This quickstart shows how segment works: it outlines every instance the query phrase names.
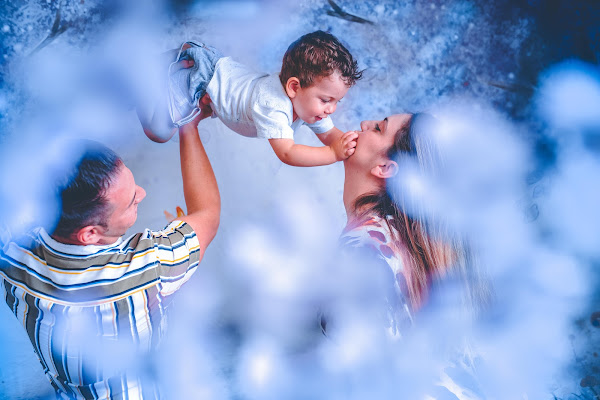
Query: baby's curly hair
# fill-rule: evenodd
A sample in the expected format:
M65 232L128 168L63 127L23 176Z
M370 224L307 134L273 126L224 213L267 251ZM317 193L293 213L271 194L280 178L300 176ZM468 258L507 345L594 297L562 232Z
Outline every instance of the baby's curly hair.
M343 44L332 34L319 30L302 36L289 46L283 58L282 67L279 77L281 82L284 87L290 77L297 77L302 88L310 87L317 78L328 76L338 71L345 84L349 87L353 86L362 76L363 71L359 71L357 62Z

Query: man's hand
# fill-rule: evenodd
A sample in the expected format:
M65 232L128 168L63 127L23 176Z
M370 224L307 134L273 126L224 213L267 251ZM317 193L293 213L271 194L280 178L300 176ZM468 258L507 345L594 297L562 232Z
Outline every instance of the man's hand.
M167 212L165 209L164 214L168 222L171 222L182 217L186 215L182 209L181 207L177 206L176 209L176 216L175 216L168 211Z
M354 131L350 131L345 133L331 143L330 146L335 153L337 161L342 161L354 154L357 142L358 133Z
M198 104L198 106L201 111L199 121L206 118L211 116L213 113L213 111L211 107L211 101L210 97L208 93L206 93L199 99Z

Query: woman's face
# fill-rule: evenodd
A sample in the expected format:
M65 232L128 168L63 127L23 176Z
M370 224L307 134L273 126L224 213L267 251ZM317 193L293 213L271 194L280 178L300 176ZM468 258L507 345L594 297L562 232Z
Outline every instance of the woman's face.
M396 133L410 121L412 114L397 114L388 117L382 120L364 121L360 123L361 129L357 141L355 153L347 159L348 163L363 165L367 168L372 168L387 158L387 152L393 144L396 139Z

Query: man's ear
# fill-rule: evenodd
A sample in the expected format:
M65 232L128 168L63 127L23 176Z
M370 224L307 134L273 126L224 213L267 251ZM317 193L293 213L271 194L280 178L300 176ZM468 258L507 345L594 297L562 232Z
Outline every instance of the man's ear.
M294 77L290 77L286 83L285 88L286 94L287 94L289 98L294 98L301 87L300 83L298 78Z
M390 178L394 176L398 173L398 164L394 161L387 159L381 163L371 169L371 174L379 178L384 179Z
M87 226L82 228L75 233L76 240L83 245L97 244L101 238L102 234L99 227L95 225L90 225L92 226Z

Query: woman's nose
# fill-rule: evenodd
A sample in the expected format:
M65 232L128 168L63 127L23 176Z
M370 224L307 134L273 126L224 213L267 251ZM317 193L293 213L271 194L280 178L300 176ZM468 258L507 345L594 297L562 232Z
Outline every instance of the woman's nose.
M368 130L370 126L371 126L373 121L362 121L360 124L361 130L363 131Z

